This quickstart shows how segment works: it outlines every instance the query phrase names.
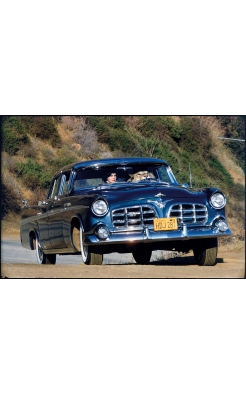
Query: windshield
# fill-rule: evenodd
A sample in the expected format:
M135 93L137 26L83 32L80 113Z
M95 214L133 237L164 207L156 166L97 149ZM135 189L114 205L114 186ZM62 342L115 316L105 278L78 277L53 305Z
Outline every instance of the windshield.
M108 184L110 185L122 183L156 182L159 182L169 184L178 184L171 170L168 166L162 165L138 165L136 166L124 166L121 167L117 166L111 166L96 168L88 168L82 169L77 171L74 183L74 189L90 187L96 187L100 185L104 185Z

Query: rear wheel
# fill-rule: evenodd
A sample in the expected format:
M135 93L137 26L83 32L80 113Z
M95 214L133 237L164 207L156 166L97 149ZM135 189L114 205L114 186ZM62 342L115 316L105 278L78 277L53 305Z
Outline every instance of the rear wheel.
M132 252L133 257L136 262L136 263L141 264L148 264L150 261L152 253L152 250L143 248L142 250L138 249Z
M38 236L35 237L37 238L33 240L34 245L36 249L36 255L38 264L55 264L56 262L56 254L44 254L41 248L40 243L38 237Z
M212 266L216 265L217 253L218 247L218 243L217 238L212 238L214 239L207 239L199 240L193 247L194 256L197 263L201 266Z

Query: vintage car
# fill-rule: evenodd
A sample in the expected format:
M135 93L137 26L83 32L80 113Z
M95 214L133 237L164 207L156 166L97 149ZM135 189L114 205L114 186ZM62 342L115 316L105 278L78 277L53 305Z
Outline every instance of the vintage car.
M21 243L23 247L33 250L36 249L37 260L39 264L56 264L56 255L81 254L81 264L102 264L104 254L115 252L121 253L130 252L137 263L148 264L153 250L171 250L186 253L193 249L196 262L200 265L216 265L218 238L231 235L225 216L226 199L223 193L216 188L193 189L178 183L169 165L163 160L152 158L111 158L98 160L86 161L66 166L52 180L46 200L39 201L37 205L29 206L27 201L23 201L20 226ZM114 182L106 182L109 175Z

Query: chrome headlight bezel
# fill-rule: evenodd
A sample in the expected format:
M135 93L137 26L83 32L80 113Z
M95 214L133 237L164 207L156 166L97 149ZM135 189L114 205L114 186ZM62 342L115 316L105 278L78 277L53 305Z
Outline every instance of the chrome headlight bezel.
M227 222L224 218L219 218L215 220L213 225L221 232L224 232L228 230L229 228Z
M221 209L225 207L226 203L226 199L223 193L216 191L218 192L213 193L210 198L210 205L215 209Z
M96 200L95 200L92 205L91 208L92 212L97 216L101 217L105 216L108 212L109 211L109 207L107 201L101 198L100 198Z
M102 240L106 240L108 237L110 232L109 231L108 227L106 225L100 224L102 225L99 225L95 232L98 238Z

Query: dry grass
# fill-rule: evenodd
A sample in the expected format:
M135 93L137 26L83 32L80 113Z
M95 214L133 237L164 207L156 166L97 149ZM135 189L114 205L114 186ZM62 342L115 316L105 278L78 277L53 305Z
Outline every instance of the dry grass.
M72 148L78 156L81 156L81 145L75 142L74 139L74 132L77 132L82 124L84 124L84 120L82 119L75 119L74 117L70 116L63 116L62 119L62 123L57 124L57 129L63 142Z
M218 244L221 251L231 251L240 252L244 251L245 247L245 240L241 240L238 238L234 236L233 236L229 238L222 238L220 239Z
M235 163L231 157L229 152L223 141L217 137L224 137L224 132L220 125L218 120L213 117L203 116L201 118L204 125L210 129L211 135L213 145L212 152L218 159L223 165L232 177L235 183L240 183L241 185L245 185L245 176L243 170Z
M7 214L5 217L1 222L1 237L8 236L13 236L20 235L20 216L12 213Z
M19 199L20 205L23 198L24 199L32 199L34 194L31 190L25 187L18 179L18 173L16 172L10 172L10 171L6 166L2 166L2 183L7 186L10 190L12 190L14 195ZM16 157L16 161L17 163L17 159Z
M138 123L139 123L139 117L137 116L125 116L124 119L126 124L128 128L134 129L134 131L136 131Z

